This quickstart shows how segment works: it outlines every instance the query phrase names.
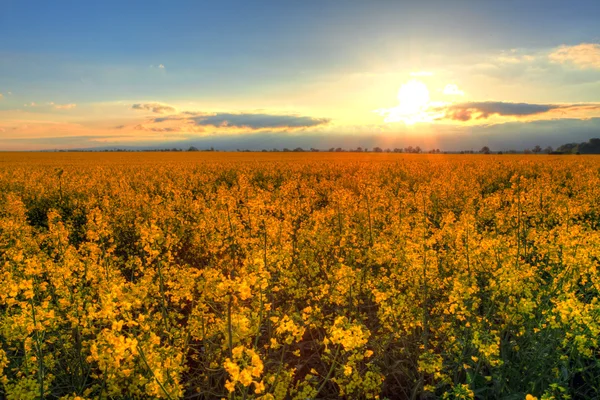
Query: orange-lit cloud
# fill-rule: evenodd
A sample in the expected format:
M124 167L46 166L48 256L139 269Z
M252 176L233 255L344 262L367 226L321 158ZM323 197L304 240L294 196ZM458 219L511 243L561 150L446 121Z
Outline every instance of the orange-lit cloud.
M145 110L160 114L167 113L171 113L176 112L175 108L171 106L158 103L136 103L138 104L133 104L131 108L137 110Z
M583 43L575 46L561 46L549 55L550 60L557 63L570 63L581 68L596 68L600 69L600 44L588 43Z
M54 108L56 109L63 110L67 110L75 108L77 105L73 103L69 104L54 104Z
M593 103L583 104L538 104L522 103L500 102L467 102L465 103L456 103L437 108L436 111L444 114L437 120L448 120L464 122L475 120L486 120L492 117L502 117L512 119L527 119L531 120L563 118L572 117L585 119L600 115L600 104Z

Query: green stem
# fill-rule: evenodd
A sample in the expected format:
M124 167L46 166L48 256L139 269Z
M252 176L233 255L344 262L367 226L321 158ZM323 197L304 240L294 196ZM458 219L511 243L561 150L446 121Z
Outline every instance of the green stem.
M172 398L161 382L156 376L154 372L147 362L145 355L142 349L138 343L137 348L137 349L144 363L161 389L169 400L170 399Z
M338 355L339 355L341 345L337 347L336 353L333 360L330 368L327 375L319 387L314 397L317 398L319 394L325 385L327 383L335 368L336 363Z
M35 308L33 303L33 299L34 298L30 299L30 303L32 311L32 316L35 332L36 330L36 345L38 364L38 377L40 393L40 398L44 400L44 374L43 355L40 337L39 336L39 332L36 327L37 323L36 318Z

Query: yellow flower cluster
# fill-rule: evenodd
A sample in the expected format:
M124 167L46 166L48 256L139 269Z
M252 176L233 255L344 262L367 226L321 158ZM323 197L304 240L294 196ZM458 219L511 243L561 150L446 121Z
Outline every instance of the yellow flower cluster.
M264 383L258 379L262 375L264 367L259 355L251 349L246 348L242 346L237 346L232 351L232 359L226 358L224 362L224 368L230 376L225 385L229 392L233 392L238 383L245 387L255 384L254 392L258 394L262 393L265 389Z
M349 323L347 318L341 316L336 318L330 332L329 340L327 337L324 341L326 345L329 341L334 344L341 344L346 351L354 350L367 344L370 332L359 325Z

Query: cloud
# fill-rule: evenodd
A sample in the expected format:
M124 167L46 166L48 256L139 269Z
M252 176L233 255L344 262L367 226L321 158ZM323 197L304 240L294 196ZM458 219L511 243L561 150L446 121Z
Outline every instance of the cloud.
M161 69L165 69L165 66L163 64L159 64L158 68Z
M443 92L443 93L447 95L464 96L464 92L460 90L456 84L447 84L444 89Z
M176 109L174 107L158 103L136 103L138 104L133 104L131 108L137 110L147 110L159 114L176 112Z
M176 127L149 127L139 124L141 125L137 125L132 129L136 130L140 130L152 132L178 132L182 131Z
M2 99L4 97L2 93L0 93L0 99Z
M562 46L549 54L549 58L552 62L564 64L569 63L583 69L591 68L596 69L600 69L600 44L588 43L583 43L575 46Z
M285 128L302 128L313 127L325 124L331 121L329 119L308 117L306 116L282 115L262 114L243 114L221 113L208 116L204 115L190 118L196 125L207 126L230 127L254 129L254 130L272 128L278 129Z
M536 116L547 114L553 111L557 111L560 115L564 115L569 112L596 111L600 110L600 104L593 103L583 104L540 104L522 103L500 102L467 102L451 104L437 109L437 111L443 111L444 115L438 120L450 120L466 122L466 121L487 119L492 116L509 117L514 117L518 118ZM552 119L552 115L546 115L547 119Z
M66 110L75 108L77 105L73 103L69 104L54 104L54 108L57 109L62 110Z
M278 130L294 130L320 126L328 124L331 120L327 118L315 118L307 116L270 114L262 113L213 113L191 112L183 112L175 116L161 117L153 119L153 122L158 123L167 121L178 120L193 124L197 126L210 126L218 128L229 128L253 130L275 129Z

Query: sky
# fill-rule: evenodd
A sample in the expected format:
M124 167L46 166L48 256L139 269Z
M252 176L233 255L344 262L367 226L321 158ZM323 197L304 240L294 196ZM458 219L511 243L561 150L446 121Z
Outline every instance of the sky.
M305 147L417 147L448 150L479 149L483 146L503 150L581 142L600 135L600 1L452 0L439 1L343 0L263 1L54 1L0 0L0 150L32 150L121 147L214 147L219 149Z

